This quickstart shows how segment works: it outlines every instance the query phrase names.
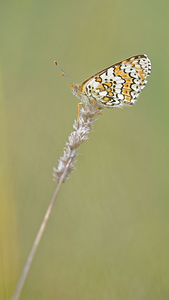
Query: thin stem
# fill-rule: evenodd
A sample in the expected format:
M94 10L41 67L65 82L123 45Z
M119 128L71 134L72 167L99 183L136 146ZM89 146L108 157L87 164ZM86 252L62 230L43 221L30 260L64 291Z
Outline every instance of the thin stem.
M13 295L11 299L12 300L18 300L24 285L26 279L31 266L33 260L38 247L44 231L48 220L52 210L54 204L59 191L62 183L63 183L63 177L61 177L56 189L53 195L47 210L45 214L44 218L42 222L39 230L35 239L31 250L29 254L26 262L20 277L17 284ZM70 159L67 165L70 164Z
M38 247L45 229L46 225L51 213L54 204L62 183L66 181L74 168L74 165L76 156L76 152L81 144L88 138L89 133L92 128L92 125L94 121L93 117L98 114L98 109L91 105L86 105L85 110L82 106L80 117L79 115L78 124L76 120L73 126L74 130L70 135L68 144L67 142L63 157L60 158L59 162L58 169L54 169L54 175L55 179L58 183L57 187L50 202L39 230L35 239L33 245L29 254L22 272L17 284L13 295L11 300L18 300L22 290L33 260Z

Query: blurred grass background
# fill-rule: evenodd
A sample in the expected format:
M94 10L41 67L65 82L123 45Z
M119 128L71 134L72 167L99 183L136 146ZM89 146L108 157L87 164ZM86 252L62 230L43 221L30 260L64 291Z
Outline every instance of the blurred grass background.
M105 110L98 120L88 142L81 146L75 170L68 182L63 185L25 285L20 299L90 300L125 299L145 300L169 299L169 140L168 136L169 126L168 74L169 21L168 17L169 1L110 1L104 2L100 0L72 1L37 1L8 0L0 3L0 123L1 151L0 226L0 299L10 299L36 234L56 185L52 181L52 167L56 166L77 114L77 99L70 93L69 82L53 64L55 58L76 83L80 83L91 75L110 65L133 55L146 53L152 61L152 73L136 105L128 108Z

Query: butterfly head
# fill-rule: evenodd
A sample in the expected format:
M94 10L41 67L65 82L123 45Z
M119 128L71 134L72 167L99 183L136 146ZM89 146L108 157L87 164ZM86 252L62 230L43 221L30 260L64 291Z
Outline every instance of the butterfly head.
M75 96L79 96L78 93L79 89L78 85L77 85L70 83L70 86L72 90L72 92Z

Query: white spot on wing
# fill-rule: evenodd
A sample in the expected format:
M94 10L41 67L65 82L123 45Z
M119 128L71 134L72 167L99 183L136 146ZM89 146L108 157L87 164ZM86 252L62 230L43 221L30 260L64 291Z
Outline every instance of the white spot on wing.
M123 96L120 92L120 94L118 94L118 98L121 100L125 99L124 98L124 94Z
M119 84L119 80L118 82L115 86L116 90L118 87L118 89L122 88L122 84Z
M115 76L113 79L113 81L117 81L119 84L119 82L121 79L121 77L119 76Z
M121 89L115 88L115 92L118 94L122 93L121 92Z
M107 92L106 91L102 91L98 94L104 97L105 95L106 97Z
M97 88L100 84L100 82L96 82L95 79L93 79L87 83L87 87L89 87L89 85L92 87Z
M108 69L107 70L107 75L108 77L112 77L114 72L114 68L112 67Z

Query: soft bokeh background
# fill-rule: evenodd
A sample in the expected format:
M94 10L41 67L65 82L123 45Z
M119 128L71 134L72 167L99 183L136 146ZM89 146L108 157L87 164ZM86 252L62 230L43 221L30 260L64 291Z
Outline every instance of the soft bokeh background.
M152 74L148 79L148 83L135 106L121 109L106 109L94 125L89 141L81 146L75 170L68 182L62 186L61 190L26 282L20 299L90 300L125 299L145 300L169 299L169 137L169 101L168 97L169 41L168 37L169 27L169 1L135 1L109 1L93 0L79 1L9 0L0 3L0 129L1 144L0 231L0 299L10 299L45 212L56 186L52 181L52 167L56 166L77 114L77 99L71 94L68 81L53 64L55 58L76 83L80 83L94 73L114 63L133 55L146 53L152 61Z

